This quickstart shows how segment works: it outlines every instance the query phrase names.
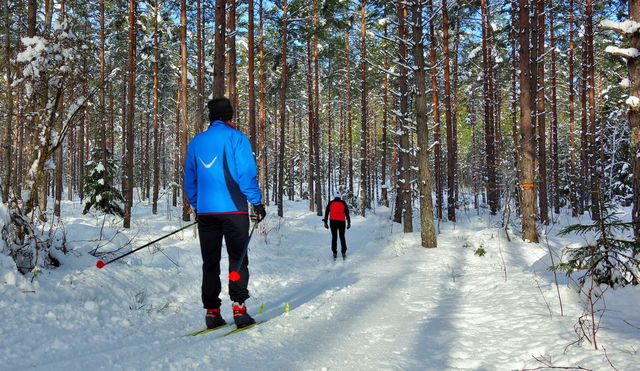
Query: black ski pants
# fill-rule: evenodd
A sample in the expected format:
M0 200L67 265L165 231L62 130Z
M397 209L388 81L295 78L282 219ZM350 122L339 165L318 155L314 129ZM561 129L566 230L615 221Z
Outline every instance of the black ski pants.
M337 255L337 236L339 232L341 246L341 252L344 256L345 252L346 254L347 248L345 236L346 223L345 221L330 219L329 223L332 236L331 247L333 253Z
M248 283L249 279L248 260L248 254L245 255L241 265L240 260L246 247L248 239L249 218L247 214L216 214L214 215L198 215L198 225L200 244L203 261L202 269L203 273L202 284L202 301L205 309L214 309L219 308L221 304L220 296L221 290L220 267L222 240L224 236L229 262L229 271L237 270L240 275L239 281L229 281L229 296L232 301L242 303L249 298Z

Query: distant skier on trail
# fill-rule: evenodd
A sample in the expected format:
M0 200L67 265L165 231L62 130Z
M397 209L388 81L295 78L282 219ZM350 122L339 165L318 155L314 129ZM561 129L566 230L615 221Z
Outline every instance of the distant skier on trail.
M234 111L228 98L218 98L208 102L210 124L207 130L195 136L188 145L184 174L184 189L189 202L196 214L203 263L202 294L203 305L206 310L205 321L208 329L218 327L226 323L220 313L221 301L219 297L221 291L220 266L222 239L224 236L229 259L229 295L233 303L234 322L239 329L248 326L256 322L247 312L244 302L249 298L248 283L249 279L248 258L246 251L248 240L249 218L248 201L252 204L255 222L260 222L266 214L262 201L261 191L256 176L256 166L250 142L245 134L236 129L231 122Z
M339 231L341 246L341 251L343 259L346 259L346 254L347 248L345 236L345 226L347 230L351 227L349 209L346 203L341 198L340 192L335 192L334 199L329 202L326 208L325 217L323 220L325 228L329 229L330 227L332 236L331 247L333 254L333 259L337 260L337 235ZM327 220L327 219L329 219L329 224Z

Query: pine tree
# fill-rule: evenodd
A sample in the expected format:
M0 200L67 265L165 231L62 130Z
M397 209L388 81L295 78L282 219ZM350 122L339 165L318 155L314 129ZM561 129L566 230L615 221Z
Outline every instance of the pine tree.
M567 248L564 252L569 259L565 262L550 267L551 270L561 270L570 275L576 272L583 272L577 281L583 286L588 279L592 279L599 284L605 284L613 288L628 285L638 285L640 281L640 242L620 237L633 228L633 222L624 222L618 217L614 204L597 206L598 210L603 213L601 218L594 220L593 224L578 224L570 225L561 230L559 235L563 236L575 233L583 235L594 234L594 240L584 246Z
M83 186L86 198L84 205L83 214L88 213L92 208L105 213L121 216L124 216L124 212L120 204L124 202L122 195L118 189L113 186L116 168L113 162L111 151L105 149L106 153L103 155L100 149L96 148L91 151L91 159L86 165L88 174L83 177Z

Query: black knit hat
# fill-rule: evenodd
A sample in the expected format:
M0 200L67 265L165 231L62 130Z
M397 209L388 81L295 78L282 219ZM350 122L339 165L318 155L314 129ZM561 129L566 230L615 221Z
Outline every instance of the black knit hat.
M207 105L209 110L209 120L212 122L216 120L220 120L226 122L231 120L234 112L231 103L229 99L225 97L217 98L209 101Z

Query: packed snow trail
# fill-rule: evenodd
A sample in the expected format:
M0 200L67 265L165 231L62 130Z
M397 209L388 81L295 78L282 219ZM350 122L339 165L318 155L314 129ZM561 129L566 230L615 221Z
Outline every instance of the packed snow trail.
M609 367L603 353L591 350L588 345L564 348L576 340L573 327L582 310L579 301L569 288L562 291L566 316L560 317L557 296L549 274L546 248L516 241L509 243L488 216L462 217L460 223L443 223L436 250L419 248L419 234L402 234L400 225L391 223L386 208L364 217L352 216L352 228L347 231L348 259L333 262L330 249L330 232L324 228L321 218L307 211L307 202L289 202L283 220L271 214L265 222L268 234L255 234L250 246L251 298L246 304L253 315L264 302L266 311L255 319L268 321L245 331L219 339L215 332L188 338L183 335L202 328L204 321L200 300L201 259L198 243L191 231L169 238L155 249L144 250L98 271L94 258L85 253L93 249L91 219L80 217L69 222L68 231L76 251L60 269L48 271L31 283L7 271L7 261L2 261L5 284L1 286L0 370L38 369L43 370L322 370L509 370L543 366L534 357L552 362L555 366L580 366L595 369ZM619 323L636 317L624 305L617 316L606 317L608 329L600 330L600 341L607 346L609 359L620 369L630 370L638 364L639 335ZM150 216L146 207L138 206L138 245L176 229L176 223ZM233 321L223 276L222 313L227 321ZM634 290L629 308L637 308L638 294ZM480 246L488 252L482 257L473 254ZM290 313L283 314L285 302L290 304ZM227 269L224 252L222 270Z

